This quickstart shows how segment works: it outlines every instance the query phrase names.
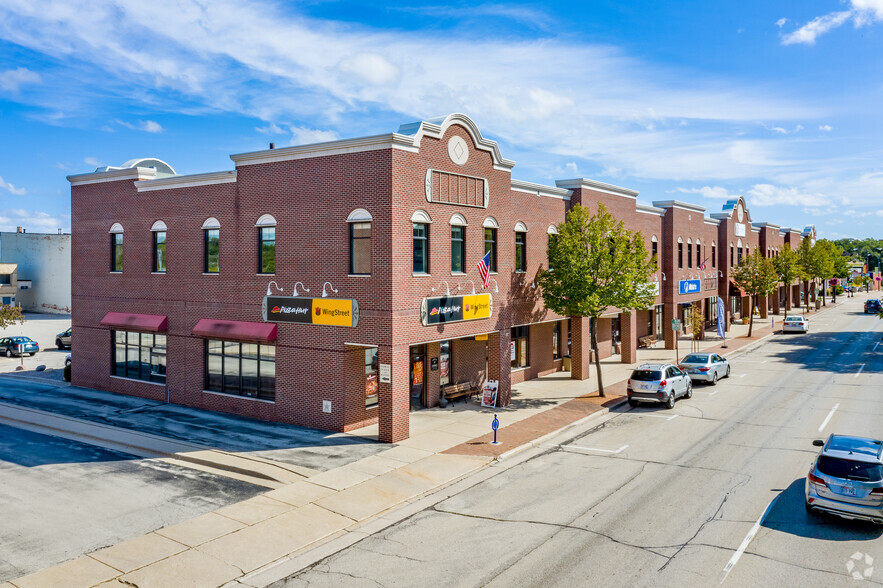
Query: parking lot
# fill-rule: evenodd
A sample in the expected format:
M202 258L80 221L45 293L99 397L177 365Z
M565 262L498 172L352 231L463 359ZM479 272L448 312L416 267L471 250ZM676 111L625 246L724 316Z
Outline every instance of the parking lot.
M47 372L58 370L55 374L47 373L43 375L60 379L65 359L70 350L58 350L55 345L56 335L68 329L71 325L71 315L40 314L36 313L25 313L25 323L21 325L17 323L4 329L0 329L0 338L10 336L26 336L37 342L41 351L34 356L29 356L8 358L4 355L0 355L0 372L14 372L18 366L24 366L24 372L33 373L39 365L45 365Z

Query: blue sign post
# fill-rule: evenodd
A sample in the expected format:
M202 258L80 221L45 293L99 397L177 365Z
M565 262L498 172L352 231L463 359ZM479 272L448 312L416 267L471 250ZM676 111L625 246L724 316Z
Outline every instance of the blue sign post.
M492 427L494 434L494 439L492 443L493 444L495 445L500 444L497 440L497 431L499 427L499 421L497 416L496 413L492 422Z

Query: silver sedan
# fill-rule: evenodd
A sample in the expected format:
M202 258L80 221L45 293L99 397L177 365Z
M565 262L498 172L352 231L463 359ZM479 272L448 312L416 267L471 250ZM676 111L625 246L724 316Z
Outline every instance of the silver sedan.
M718 380L725 377L729 377L730 373L730 367L727 360L718 354L714 353L695 353L685 356L679 364L680 369L687 373L692 381L701 381L710 383L715 386Z

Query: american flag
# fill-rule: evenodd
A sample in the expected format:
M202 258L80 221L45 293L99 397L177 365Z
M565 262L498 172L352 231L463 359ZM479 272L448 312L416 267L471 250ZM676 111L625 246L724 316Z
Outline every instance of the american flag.
M479 262L477 266L483 282L483 287L487 288L489 285L489 277L490 252L487 252L483 258Z
M698 269L705 270L706 268L706 263L709 258L707 257L706 257L699 266Z

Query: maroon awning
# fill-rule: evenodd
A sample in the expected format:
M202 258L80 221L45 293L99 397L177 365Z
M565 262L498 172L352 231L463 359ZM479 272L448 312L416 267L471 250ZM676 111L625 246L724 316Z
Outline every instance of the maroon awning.
M167 330L167 316L163 315L154 315L112 312L108 312L100 322L101 325L119 329L158 332Z
M193 329L193 334L201 337L242 341L249 341L263 343L276 341L277 335L277 324L209 319L200 319Z

